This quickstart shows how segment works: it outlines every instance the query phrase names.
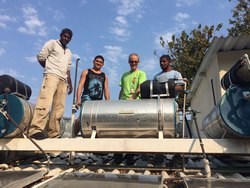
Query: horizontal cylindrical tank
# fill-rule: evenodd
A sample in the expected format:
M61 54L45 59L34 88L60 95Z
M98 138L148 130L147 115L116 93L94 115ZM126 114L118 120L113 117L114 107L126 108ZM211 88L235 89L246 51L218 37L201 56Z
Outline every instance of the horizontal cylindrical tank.
M238 86L234 86L229 88L223 96L219 104L204 118L203 122L203 126L204 132L207 137L214 138L250 138L250 97L249 99L250 86L246 86L242 87Z
M9 93L14 94L18 96L27 100L29 100L30 97L32 93L31 87L27 85L13 77L8 75L1 75L0 78L0 94L7 94Z
M0 101L4 103L2 103L3 108L3 110L7 112L10 116L19 126L22 130L26 130L31 121L32 115L33 117L33 112L34 106L28 102L24 99L12 94L3 94L5 95L0 95ZM0 117L0 138L4 137L7 138L20 137L21 135L21 131L15 126L13 122L7 120L1 112ZM7 104L3 105L5 103Z
M227 90L230 86L235 85L250 85L250 64L249 59L247 54L245 54L235 65L231 67L229 71L222 77L221 81L221 85L224 90Z
M168 99L152 99L130 100L91 101L86 101L82 107L80 115L81 123L81 129L83 137L90 137L93 130L96 131L97 137L122 137L126 138L147 137L158 137L159 130L163 132L164 137L175 137L176 109L176 103L174 99L170 98Z

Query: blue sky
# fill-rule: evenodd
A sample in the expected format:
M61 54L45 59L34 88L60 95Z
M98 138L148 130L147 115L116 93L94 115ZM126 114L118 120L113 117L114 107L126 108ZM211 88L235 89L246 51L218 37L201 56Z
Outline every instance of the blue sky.
M4 74L8 74L29 85L32 89L32 94L30 102L35 104L41 86L43 69L36 60L36 55L40 50L45 42L50 39L58 39L61 29L66 27L71 28L74 34L69 46L73 54L71 74L74 83L75 63L76 58L80 58L78 70L78 82L80 74L83 70L92 67L92 61L95 56L100 54L104 56L105 60L105 65L102 70L109 76L109 86L111 94L111 99L117 100L119 91L119 81L122 73L129 70L129 65L127 59L130 53L135 52L140 55L140 61L139 68L145 71L148 79L152 79L155 74L160 71L158 61L158 57L153 54L156 49L158 55L166 53L166 49L161 48L158 37L163 36L165 40L169 40L173 34L178 36L183 29L188 33L200 24L209 26L223 23L223 28L216 35L226 37L227 33L226 28L230 27L228 21L232 16L231 12L236 3L225 0L118 0L70 0L72 1L61 0L0 0L0 75ZM73 93L67 99L66 103L65 116L70 117L71 115L72 99Z

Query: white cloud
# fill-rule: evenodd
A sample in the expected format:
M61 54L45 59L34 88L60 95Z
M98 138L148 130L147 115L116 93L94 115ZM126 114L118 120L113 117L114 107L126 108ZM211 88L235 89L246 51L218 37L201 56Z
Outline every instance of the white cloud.
M130 35L130 31L126 30L128 29L117 27L114 27L110 28L112 34L114 34L118 40L123 41L125 41Z
M80 6L84 6L87 2L87 0L83 0L80 2Z
M177 7L188 6L193 6L191 5L196 4L200 3L201 0L178 0L176 1L176 5Z
M144 0L110 0L111 2L119 4L119 5L117 9L117 13L118 15L127 16L132 15L136 16L141 14L142 13L141 9L144 2Z
M7 27L6 23L9 22L16 22L17 21L16 18L5 15L0 15L0 28L2 28L6 29Z
M153 76L157 73L155 72L160 72L160 67L158 61L158 57L154 57L156 58L150 58L146 60L148 61L142 62L141 61L140 67L141 65L141 69L147 73L147 79L153 79Z
M1 56L6 52L5 49L1 48L0 49L0 56Z
M25 76L18 73L18 71L11 69L7 69L9 70L0 70L0 75L6 74L11 76L15 78L24 78Z
M29 62L33 63L37 62L37 60L36 56L28 56L30 57L25 57L25 60Z
M121 26L123 27L127 27L128 25L128 23L125 17L123 16L117 16L115 19L116 23Z
M130 25L128 21L128 18L131 18L132 21L136 21L141 18L142 18L143 12L143 6L144 0L111 0L109 1L115 4L118 4L117 9L117 14L116 18L115 18L112 26L110 26L110 30L111 34L114 34L116 39L120 41L126 41L130 35L132 33L129 31L129 27Z
M59 21L64 20L65 17L63 13L57 10L52 11L54 12L53 19L59 22Z
M20 27L19 26L18 31L22 33L35 35L37 34L40 36L46 36L47 34L45 24L45 22L39 19L38 16L36 9L34 8L30 5L25 5L22 9L24 21L24 25L26 26Z
M174 18L176 21L181 22L182 22L190 17L187 13L177 13Z
M175 34L174 31L165 31L167 32L157 33L154 41L154 42L156 46L156 50L159 51L163 50L163 49L160 43L160 37L162 37L165 42L168 42L172 40L172 35Z
M161 36L166 43L172 41L172 37L173 35L177 36L184 30L186 30L187 26L187 24L185 23L180 23L176 25L174 26L176 27L170 28L168 30L160 32L155 34L155 40L154 38L155 48L158 53L157 54L158 56L162 55L162 53L166 53L167 51L167 49L162 47L160 43L160 38ZM167 46L166 44L165 47Z
M0 28L7 28L6 24L5 23L1 23L0 21Z
M118 63L118 59L122 57L123 55L123 49L119 46L115 46L107 45L109 46L104 46L105 50L106 50L105 55L106 53L106 56L110 62L114 63Z
M115 46L107 45L109 46L104 46L104 47L106 51L104 55L104 56L108 58L104 61L108 63L109 63L108 67L113 67L104 70L107 71L110 85L118 85L119 81L116 79L120 77L119 73L118 75L118 70L119 64L118 66L119 61L124 60L122 59L126 58L126 54L125 56L123 50L120 46Z

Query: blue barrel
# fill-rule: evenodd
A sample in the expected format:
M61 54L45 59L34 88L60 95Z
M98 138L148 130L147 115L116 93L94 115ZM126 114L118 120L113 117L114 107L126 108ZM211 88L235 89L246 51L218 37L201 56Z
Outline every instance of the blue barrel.
M0 95L0 101L6 100L5 101L7 102L5 106L3 108L10 116L19 126L21 129L26 130L31 121L31 120L33 116L33 112L34 106L29 103L24 99L12 94L3 94L5 95ZM6 119L2 113L0 115L0 138L8 138L21 137L22 135L20 130L11 122Z
M204 119L202 124L204 132L207 137L214 138L250 138L250 98L245 95L250 93L250 86L234 86L229 88L223 96L220 102Z

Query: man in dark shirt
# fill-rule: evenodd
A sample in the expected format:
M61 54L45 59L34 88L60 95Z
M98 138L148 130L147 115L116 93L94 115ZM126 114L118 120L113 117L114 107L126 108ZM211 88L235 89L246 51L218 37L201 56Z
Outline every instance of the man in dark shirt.
M101 70L104 64L104 60L103 56L99 55L98 55L94 58L93 63L93 68L84 70L81 75L80 77L79 84L77 90L77 97L76 104L79 108L85 101L92 100L102 100L104 94L105 100L110 100L110 94L108 86L108 79L107 75L103 72ZM79 118L77 119L75 123L74 128L74 134L77 135L80 129L79 123Z

